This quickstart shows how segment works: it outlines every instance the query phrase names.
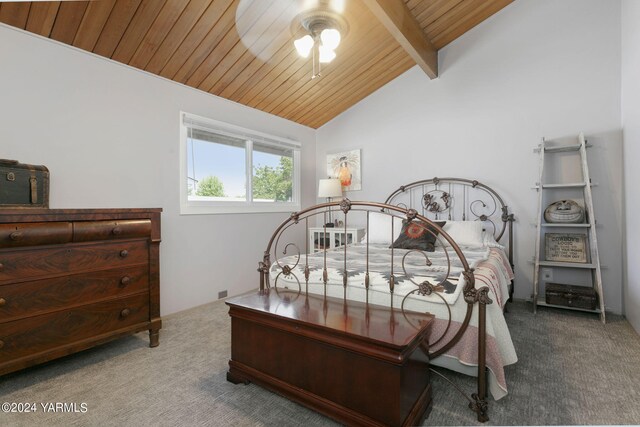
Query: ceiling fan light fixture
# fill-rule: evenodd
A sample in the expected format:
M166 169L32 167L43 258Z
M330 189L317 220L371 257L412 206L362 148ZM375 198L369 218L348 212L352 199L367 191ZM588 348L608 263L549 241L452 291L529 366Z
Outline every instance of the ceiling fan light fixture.
M299 55L305 58L309 56L314 45L314 39L310 35L306 35L294 41L294 45Z
M319 62L322 63L328 63L332 61L336 56L335 52L331 49L323 45L319 45Z
M312 55L312 79L322 76L322 65L331 62L336 56L336 50L341 42L342 38L346 37L349 27L341 12L344 8L344 1L316 0L316 6L299 13L292 22L291 33L295 36L294 45L300 56L306 58Z
M341 39L341 35L338 29L332 28L328 28L321 31L320 38L323 46L328 49L333 50L337 48L340 43Z

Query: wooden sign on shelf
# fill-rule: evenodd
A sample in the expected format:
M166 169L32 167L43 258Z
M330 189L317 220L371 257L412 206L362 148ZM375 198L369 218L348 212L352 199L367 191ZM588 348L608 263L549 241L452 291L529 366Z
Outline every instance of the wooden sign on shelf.
M589 259L587 255L588 251L587 236L583 234L569 233L545 233L545 261L567 262L578 263L587 263Z

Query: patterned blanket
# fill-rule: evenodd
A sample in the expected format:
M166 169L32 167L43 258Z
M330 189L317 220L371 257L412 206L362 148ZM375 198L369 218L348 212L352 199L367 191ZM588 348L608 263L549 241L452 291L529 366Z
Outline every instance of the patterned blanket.
M435 252L422 252L413 250L393 249L393 270L391 269L392 251L387 245L369 244L369 254L367 263L367 244L351 244L346 247L346 273L348 286L365 288L365 274L369 271L370 288L375 291L389 292L389 284L392 271L394 278L394 295L403 296L416 289L417 285L427 281L436 287L436 291L441 297L434 295L424 297L429 301L443 304L443 299L449 304L455 303L466 281L462 275L462 265L456 253L450 248L437 247ZM271 285L304 289L305 283L304 269L307 264L310 272L309 282L314 284L323 283L323 272L326 258L326 266L329 286L343 285L345 250L343 246L332 250L322 251L302 256L296 266L297 255L282 258L272 264L270 274ZM464 248L463 252L468 263L473 268L489 258L490 250L487 246L482 248Z
M270 271L270 284L304 291L306 286L304 274L305 265L308 264L310 272L307 292L360 301L368 301L373 304L388 305L390 301L394 307L400 308L402 298L389 299L389 286L391 251L386 245L369 245L369 260L370 292L364 291L364 277L367 269L365 244L354 244L347 247L347 273L348 289L343 289L344 248L326 251L328 282L326 288L322 285L325 252L303 255L294 268L298 256L290 256L279 259L280 266L274 262ZM433 335L438 337L447 331L447 336L439 345L446 343L458 330L466 315L467 305L463 299L458 298L464 286L460 262L450 248L447 252L451 260L451 269L447 274L446 252L437 246L436 252L426 254L432 265L428 266L424 255L411 251L394 249L394 274L396 285L393 294L403 296L417 288L411 280L417 283L428 280L435 285L441 283L439 293L450 306L445 306L442 300L434 294L426 297L415 293L406 301L406 310L421 312L427 311L436 316ZM496 400L504 397L507 393L503 366L516 363L517 357L502 310L508 295L508 285L514 276L503 248L495 243L482 248L461 248L474 273L477 288L485 286L490 288L489 297L495 302L487 306L487 358L489 389ZM443 355L429 362L435 365L441 366L469 375L476 374L472 366L477 366L477 316L473 314L468 328L459 341ZM284 275L283 266L291 268L289 275ZM402 267L402 260L405 254L406 274ZM437 304L425 306L426 300ZM448 324L449 317L453 321Z

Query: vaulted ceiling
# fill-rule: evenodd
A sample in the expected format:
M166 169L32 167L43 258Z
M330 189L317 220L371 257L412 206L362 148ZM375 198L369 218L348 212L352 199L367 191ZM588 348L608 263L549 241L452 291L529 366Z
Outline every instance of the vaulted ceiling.
M302 0L96 0L90 1L0 2L0 21L190 86L285 118L315 128L319 127L418 63L426 71L425 79L437 75L437 51L509 4L513 0L343 0L345 6L343 14L349 28L336 52L337 58L322 68L322 77L312 79L312 60L299 57L292 43L299 35L293 34L291 22Z

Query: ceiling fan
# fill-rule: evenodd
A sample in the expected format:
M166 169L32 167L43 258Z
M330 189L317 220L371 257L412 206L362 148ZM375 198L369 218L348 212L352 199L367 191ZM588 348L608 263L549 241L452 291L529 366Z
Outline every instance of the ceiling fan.
M240 0L236 12L235 21L238 34L242 43L253 55L266 62L270 61L283 46L294 47L299 55L305 59L311 56L313 69L312 78L320 77L322 64L330 63L336 56L335 51L348 32L349 26L344 16L345 0Z

